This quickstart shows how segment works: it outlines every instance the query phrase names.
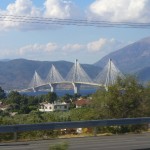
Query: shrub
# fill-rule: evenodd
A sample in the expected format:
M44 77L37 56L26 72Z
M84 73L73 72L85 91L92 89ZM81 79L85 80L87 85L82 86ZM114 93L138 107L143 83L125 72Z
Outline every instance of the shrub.
M49 147L49 150L67 150L69 146L68 143L64 142L65 143L56 144Z

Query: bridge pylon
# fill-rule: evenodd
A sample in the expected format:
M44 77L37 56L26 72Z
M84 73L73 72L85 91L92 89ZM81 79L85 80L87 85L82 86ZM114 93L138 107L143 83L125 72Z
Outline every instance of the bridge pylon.
M56 92L56 88L57 84L55 84L49 83L51 93L52 92Z
M37 87L43 85L44 83L44 82L36 71L35 72L31 81L28 88L31 88L35 93L37 91Z
M37 92L37 89L33 87L33 89L32 87L33 92Z
M118 77L123 78L124 78L124 76L120 70L115 66L111 59L110 58L107 64L104 68L98 75L95 80L96 82L101 84L104 85L104 86L107 91L108 87L108 86L113 85L116 81Z
M56 87L58 83L60 83L64 81L63 77L61 75L54 65L53 64L47 76L45 83L49 84L50 88L51 93L52 92L55 92L56 91Z
M74 94L79 94L80 92L80 90L81 84L77 83L72 83L74 90Z
M74 89L74 93L77 94L81 91L80 90L81 85L80 83L83 83L81 84L87 83L93 83L93 82L88 75L84 70L79 63L77 59L76 59L74 64L70 71L69 72L66 78L66 81L71 82L73 86Z
M65 81L64 80L60 73L59 72L53 64L48 74L45 82L48 83L57 83Z

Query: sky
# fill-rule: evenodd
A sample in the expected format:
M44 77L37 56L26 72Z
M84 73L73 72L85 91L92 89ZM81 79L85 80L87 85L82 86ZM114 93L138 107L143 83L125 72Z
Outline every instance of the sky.
M150 29L140 28L133 28L103 27L89 26L67 25L50 24L40 23L33 23L35 19L50 18L84 20L95 20L99 21L120 22L146 23L150 23L150 0L0 0L0 59L16 59L23 58L32 60L49 61L57 61L62 60L74 62L75 59L78 59L80 63L88 64L92 64L98 61L106 55L132 43L144 38L150 37ZM16 17L26 17L31 21L18 21Z

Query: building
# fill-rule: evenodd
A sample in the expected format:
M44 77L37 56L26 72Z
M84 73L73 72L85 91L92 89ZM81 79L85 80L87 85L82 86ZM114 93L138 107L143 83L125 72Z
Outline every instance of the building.
M68 111L69 109L69 104L68 104L64 102L63 103L57 102L50 104L52 103L43 102L45 103L41 103L40 105L40 109L38 110L42 112L46 112L61 111Z
M0 100L0 110L3 111L7 110L9 107L9 105L7 105L3 104Z
M81 98L76 101L75 102L76 108L79 108L88 106L90 104L90 100L88 99Z

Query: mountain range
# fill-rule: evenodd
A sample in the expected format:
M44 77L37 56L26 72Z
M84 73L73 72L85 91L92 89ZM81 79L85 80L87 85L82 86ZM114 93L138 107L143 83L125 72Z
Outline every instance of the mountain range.
M123 48L109 54L104 57L97 62L93 64L89 65L90 64L82 64L83 69L84 69L91 78L94 79L102 69L108 61L111 58L117 67L125 74L135 74L141 81L146 82L150 80L150 37L148 37L143 39L129 45ZM0 60L0 86L4 89L6 90L19 89L27 88L32 78L35 71L36 70L43 80L44 79L45 79L52 65L53 64L64 78L68 75L67 74L73 65L73 63L72 62L62 61L38 61L22 59L17 59L13 60Z

